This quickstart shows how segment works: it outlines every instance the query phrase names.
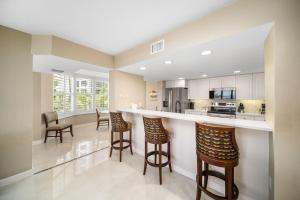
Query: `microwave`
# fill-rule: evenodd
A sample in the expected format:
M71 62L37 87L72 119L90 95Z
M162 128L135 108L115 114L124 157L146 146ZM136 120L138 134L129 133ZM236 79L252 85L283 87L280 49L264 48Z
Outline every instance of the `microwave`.
M221 100L235 100L236 98L236 90L233 88L224 88L222 89L214 89L209 91L209 99L219 100L223 99Z

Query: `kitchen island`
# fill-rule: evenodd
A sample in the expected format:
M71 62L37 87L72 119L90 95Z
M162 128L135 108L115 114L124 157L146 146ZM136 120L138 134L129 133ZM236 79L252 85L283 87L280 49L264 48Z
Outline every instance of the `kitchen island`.
M239 199L258 199L262 200L269 199L269 183L270 179L269 166L269 140L272 130L265 121L260 121L237 119L222 118L206 116L155 111L134 109L120 109L124 114L125 119L133 123L133 145L135 153L144 156L144 137L143 116L154 117L162 117L165 128L171 133L171 152L174 171L195 180L196 176L196 152L195 129L195 122L201 122L236 127L236 138L240 153L240 163L235 169L235 181L240 191ZM221 193L224 193L224 183L223 181L210 177L208 187ZM211 167L217 170L223 170L216 167Z

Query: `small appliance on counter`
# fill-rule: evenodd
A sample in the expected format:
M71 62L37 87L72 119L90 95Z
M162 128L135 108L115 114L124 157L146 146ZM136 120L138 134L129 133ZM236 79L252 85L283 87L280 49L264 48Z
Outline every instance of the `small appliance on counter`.
M240 103L238 107L238 112L241 113L245 113L245 109L243 103Z
M195 109L195 105L194 107L195 103L193 102L189 102L188 107L188 109L192 109L191 110Z
M265 104L264 103L262 104L261 105L260 113L263 115L265 114Z

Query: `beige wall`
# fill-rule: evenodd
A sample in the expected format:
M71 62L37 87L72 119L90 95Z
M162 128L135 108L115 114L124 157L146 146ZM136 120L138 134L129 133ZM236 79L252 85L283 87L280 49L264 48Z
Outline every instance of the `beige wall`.
M32 56L30 52L31 44L31 36L28 34L4 27L0 25L0 90L1 92L0 115L0 179L14 175L31 169L32 158L31 157L32 151L31 146L33 123L33 89Z
M299 102L300 92L300 81L299 77L300 69L300 44L299 46L300 25L299 21L300 15L300 0L241 0L236 3L177 29L175 31L168 33L120 54L115 57L115 62L116 66L122 66L138 62L152 57L149 53L149 44L159 38L165 38L165 53L173 52L180 49L207 42L257 26L274 21L273 36L267 40L273 40L272 44L267 44L267 46L272 46L274 53L274 58L268 61L267 65L274 65L274 75L266 75L266 81L270 80L270 84L266 86L266 92L267 112L272 111L274 120L272 122L272 116L268 115L267 122L272 126L274 123L274 129L271 145L274 149L274 197L276 200L287 199L299 199L300 191L294 188L300 188L300 174L298 171L300 167L300 148L299 144L300 138L300 106Z
M116 70L112 70L109 74L109 107L111 111L116 111L117 109L124 108L129 108L131 104L138 104L144 108L145 106L145 82L142 76L135 75L123 72Z
M114 61L113 56L84 46L78 44L55 36L39 35L32 35L32 47L31 52L34 54L49 54L70 59L79 61L99 66L103 67L114 68Z
M266 90L265 95L266 102L265 100L266 106L266 119L273 128L274 128L274 121L275 115L274 111L275 99L275 73L274 52L275 48L274 43L274 28L272 28L266 40L265 41L264 55L265 71L265 86Z
M146 90L145 97L146 103L145 108L151 110L162 110L162 95L163 85L163 81L146 81ZM157 98L151 98L150 96L150 92L152 91L156 91L157 93Z
M34 105L33 110L34 114L33 119L34 124L33 129L33 141L40 140L44 138L45 130L45 124L42 115L43 113L48 112L53 110L53 88L52 75L50 74L43 73L37 72L33 72L33 99Z
M35 72L33 72L33 112L33 134L32 139L35 140L40 140L41 138L41 128L42 123L41 110L41 73Z

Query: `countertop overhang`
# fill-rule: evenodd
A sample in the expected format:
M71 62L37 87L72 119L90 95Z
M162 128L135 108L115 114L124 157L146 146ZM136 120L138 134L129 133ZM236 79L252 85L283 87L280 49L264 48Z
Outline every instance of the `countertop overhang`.
M248 120L242 119L238 119L224 118L198 115L179 113L157 111L138 109L119 109L119 111L124 112L136 114L140 114L146 116L160 117L174 119L190 121L197 122L209 123L227 126L233 126L231 127L250 129L269 132L272 132L272 128L264 121Z

